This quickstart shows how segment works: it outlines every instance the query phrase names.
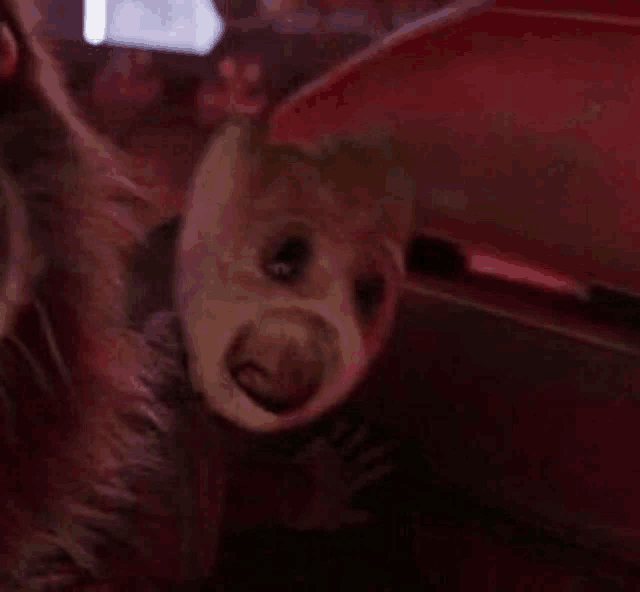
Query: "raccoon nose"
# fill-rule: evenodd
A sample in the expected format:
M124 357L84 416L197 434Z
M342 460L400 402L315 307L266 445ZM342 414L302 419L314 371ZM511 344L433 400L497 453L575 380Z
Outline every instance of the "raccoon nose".
M303 406L319 392L328 369L335 357L338 340L337 333L321 318L311 313L295 309L268 311L257 324L251 324L240 331L228 351L226 358L227 368L235 383L254 401L267 411L278 413L291 412Z

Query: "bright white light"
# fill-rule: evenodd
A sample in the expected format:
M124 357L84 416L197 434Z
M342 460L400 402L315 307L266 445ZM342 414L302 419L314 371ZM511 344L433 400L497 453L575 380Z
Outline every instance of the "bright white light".
M224 33L225 28L223 19L218 12L214 2L207 0L195 0L196 5L195 16L195 25L196 29L195 40L195 44L197 53L207 54L220 41Z
M110 41L118 45L149 49L179 51L200 54L207 54L222 37L224 32L224 21L211 0L109 0L113 7L112 16L108 24L107 37Z
M106 34L107 4L107 0L84 0L84 12L83 35L84 39L89 43L97 45L104 41Z

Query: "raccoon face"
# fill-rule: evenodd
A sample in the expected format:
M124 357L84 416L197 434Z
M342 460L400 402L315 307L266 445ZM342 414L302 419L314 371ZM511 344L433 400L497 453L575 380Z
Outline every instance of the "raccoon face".
M346 197L312 160L291 151L251 145L251 133L245 126L231 126L212 144L198 170L186 209L177 251L176 300L183 322L191 376L194 386L203 392L212 410L242 427L261 432L282 430L310 422L345 399L381 347L392 322L403 265L399 252L371 214L371 204Z

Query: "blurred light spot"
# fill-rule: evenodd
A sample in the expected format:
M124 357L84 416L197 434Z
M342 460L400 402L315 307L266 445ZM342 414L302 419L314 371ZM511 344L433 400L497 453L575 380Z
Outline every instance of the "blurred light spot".
M83 38L90 44L98 44L104 41L106 34L107 0L84 0Z
M473 253L469 259L470 271L508 280L531 285L565 293L576 294L582 293L578 283L570 278L557 275L519 263L515 263L481 253Z
M87 41L95 44L105 41L125 47L194 53L201 55L207 54L222 38L225 27L224 21L211 0L85 0L84 36Z

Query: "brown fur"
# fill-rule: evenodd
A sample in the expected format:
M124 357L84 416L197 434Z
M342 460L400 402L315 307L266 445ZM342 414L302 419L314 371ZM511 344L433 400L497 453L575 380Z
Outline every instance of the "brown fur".
M8 21L19 45L17 74L0 82L2 95L0 133L4 226L15 230L16 216L8 217L13 199L24 205L28 229L5 236L28 236L21 253L5 240L4 270L14 269L25 285L16 300L9 273L3 273L4 300L19 303L6 314L5 332L0 343L0 417L4 427L0 443L3 488L0 494L0 586L4 589L54 590L96 581L107 574L112 582L140 575L173 578L198 572L180 550L190 531L185 516L196 516L193 496L174 497L198 471L171 444L178 429L168 404L154 397L152 385L158 374L159 361L167 356L147 349L143 336L126 329L125 298L128 261L135 242L144 232L139 222L150 210L143 191L129 181L131 167L112 145L88 129L76 115L59 72L46 50L26 34L6 1L0 5L0 20ZM183 431L187 439L197 431L195 424Z

